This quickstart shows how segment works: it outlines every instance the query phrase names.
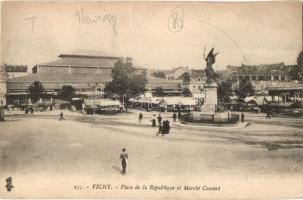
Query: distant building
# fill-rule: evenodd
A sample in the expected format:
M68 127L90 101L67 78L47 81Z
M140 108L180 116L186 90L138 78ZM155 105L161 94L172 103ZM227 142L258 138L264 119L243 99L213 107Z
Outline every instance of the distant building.
M166 79L171 80L176 80L185 73L189 71L189 69L186 65L186 67L180 67L174 68L171 70L164 70L165 76L166 74Z
M6 84L5 71L4 66L0 66L0 106L2 106L6 105L6 99L5 97L7 89L6 88Z
M57 60L51 62L35 65L32 69L32 74L39 73L53 73L76 74L105 74L110 75L111 71L114 67L114 63L122 57L104 56L87 55L71 54L61 54Z
M199 96L204 88L204 86L206 82L206 75L204 70L199 70L193 69L188 72L183 73L178 79L178 80L182 80L182 85L181 83L182 88L188 88L194 96Z
M58 56L58 59L50 62L38 64L32 68L32 73L25 76L12 78L13 79L7 79L7 92L6 96L7 104L21 105L29 103L31 101L28 97L28 87L35 81L41 82L44 88L46 94L44 98L48 101L50 100L53 102L58 100L58 91L64 86L73 86L75 89L76 95L81 96L88 96L101 94L107 83L112 80L112 70L116 62L123 57L110 56L106 55L106 56L94 53L90 54L78 52L71 54L62 54ZM135 66L136 73L141 73L147 71L144 68ZM127 57L125 61L131 61L131 58Z
M217 72L219 77L219 81L229 81L233 82L233 88L236 87L240 80L247 80L251 81L256 91L264 91L269 87L279 82L287 82L291 81L289 74L290 70L296 66L294 65L286 65L283 63L276 63L278 64L255 65L250 65L232 66L228 65L226 70L221 70Z
M87 55L78 53L76 54L61 54L57 60L50 62L35 65L32 69L32 73L26 76L13 78L7 80L7 104L12 104L19 105L30 102L27 96L27 90L30 84L31 84L35 81L40 81L44 86L47 98L55 99L58 92L64 85L70 85L74 87L77 95L90 95L100 93L104 88L106 83L110 82L112 79L112 70L116 61L122 57L118 57L97 55Z
M28 73L28 66L26 65L10 65L4 64L4 68L6 77L7 79L11 79L17 77L26 76Z
M23 77L19 77L12 79L7 80L7 103L17 105L25 104L29 102L29 98L27 96L27 92L28 88L34 81L38 81L42 83L46 93L45 99L55 98L55 99L57 95L59 90L65 85L69 85L74 87L77 95L81 95L86 96L97 94L101 92L104 88L106 83L111 81L111 75L91 74L77 74L55 73L43 73L39 74L31 74L27 76Z
M252 81L288 81L290 80L289 73L291 69L295 67L295 65L286 65L283 63L276 63L278 64L256 65L252 65L232 66L228 65L225 71L220 71L220 78L223 80L239 81L244 79Z
M163 91L164 95L169 96L180 95L182 91L181 88L181 82L183 81L177 80L169 80L162 78L152 77L148 77L148 81L145 88L147 89L145 90L152 92L150 93L155 93L157 87L161 87Z

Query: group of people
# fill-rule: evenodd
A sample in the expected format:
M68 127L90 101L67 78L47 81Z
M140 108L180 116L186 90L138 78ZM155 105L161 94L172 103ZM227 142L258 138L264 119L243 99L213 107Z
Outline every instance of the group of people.
M155 114L154 113L151 121L152 123L152 127L156 127L158 122L158 124L159 130L157 134L157 136L161 133L163 137L164 134L168 134L170 131L170 124L169 120L163 120L162 116L161 115L160 113L157 118ZM139 116L139 122L141 123L143 119L143 115L140 111ZM174 112L173 116L173 120L175 123L178 117L176 113Z
M168 123L171 123L167 120L162 121L164 122L160 122L159 126L159 130L156 135L158 136L161 132L162 136L165 134L168 134L170 130L170 124Z
M25 110L25 114L28 114L30 112L32 115L34 112L34 111L33 107L26 107Z

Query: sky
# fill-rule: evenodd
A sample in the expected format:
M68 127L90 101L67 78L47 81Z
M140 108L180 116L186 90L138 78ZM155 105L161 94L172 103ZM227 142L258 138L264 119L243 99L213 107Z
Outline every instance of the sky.
M60 53L72 53L79 50L91 50L102 51L106 55L132 57L136 65L148 68L170 69L174 67L185 66L204 69L205 65L203 57L203 51L207 53L213 46L219 54L214 65L215 70L222 70L228 65L237 65L246 64L251 65L276 63L295 64L299 52L302 48L302 6L300 1L293 1L289 2L258 2L238 3L156 2L49 2L1 2L1 62L8 64L25 64L30 67L36 64L55 60Z

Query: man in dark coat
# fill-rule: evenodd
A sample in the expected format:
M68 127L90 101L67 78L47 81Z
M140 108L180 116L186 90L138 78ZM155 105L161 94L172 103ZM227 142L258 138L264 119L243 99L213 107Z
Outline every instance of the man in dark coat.
M180 110L178 113L178 119L181 119L181 115L182 117Z
M141 124L143 117L143 115L140 111L139 117L139 121Z
M156 127L156 118L154 113L153 115L152 122L152 126L155 127Z
M126 173L127 164L129 163L127 163L128 159L128 152L127 154L125 147L124 149L123 147L122 152L120 155L121 162L122 166L122 169L121 174L125 175Z
M159 125L159 129L156 135L156 136L160 135L158 134L161 133L163 137L163 130L164 132L163 127L162 121Z
M270 112L268 110L266 113L266 119L270 119Z
M241 116L241 121L243 124L244 120L244 113L242 113Z
M60 115L59 121L64 120L66 119L63 117L63 113L62 110L60 114L59 117Z
M173 121L176 122L177 116L175 112L173 114Z
M162 120L162 118L160 114L159 115L157 118L158 120L158 124L160 124Z

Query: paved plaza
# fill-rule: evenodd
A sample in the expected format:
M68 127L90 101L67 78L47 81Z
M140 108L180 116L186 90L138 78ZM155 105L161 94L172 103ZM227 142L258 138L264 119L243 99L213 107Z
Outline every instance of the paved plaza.
M188 183L195 184L191 181L200 181L206 184L223 185L226 189L229 182L238 177L243 187L251 181L258 185L258 179L263 184L276 184L290 194L297 191L302 186L303 162L303 124L302 119L294 118L273 118L267 121L264 114L251 114L245 113L247 124L230 127L217 127L186 125L172 122L172 113L162 113L163 118L171 121L172 126L170 134L163 136L155 136L159 128L151 127L152 112L143 112L143 123L138 123L138 115L140 111L130 109L129 113L114 115L97 115L91 116L65 111L65 121L59 121L59 111L36 113L32 115L25 115L17 112L6 115L6 121L0 123L0 159L1 165L0 174L10 174L14 179L16 187L20 183L28 181L33 185L42 190L31 195L42 195L41 191L47 191L59 187L67 196L73 190L72 186L81 180L78 184L91 183L107 183L114 184L114 181L120 180L129 183L136 183L145 181L159 183ZM119 155L123 147L127 148L129 156L129 167L126 175L122 177ZM298 184L288 192L282 180L289 180ZM62 187L57 186L58 182L62 183ZM97 193L104 197L106 193ZM160 196L164 197L162 193L156 193ZM86 193L86 198L90 196Z

